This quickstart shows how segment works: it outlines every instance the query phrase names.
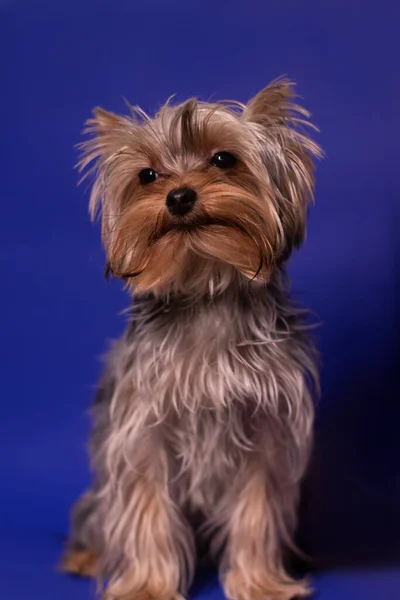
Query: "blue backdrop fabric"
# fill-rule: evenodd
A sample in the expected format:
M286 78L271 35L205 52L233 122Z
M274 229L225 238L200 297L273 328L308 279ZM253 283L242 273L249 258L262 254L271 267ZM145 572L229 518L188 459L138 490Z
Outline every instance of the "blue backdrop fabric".
M399 113L399 6L397 1L313 0L250 1L150 0L81 0L57 1L0 0L1 107L2 125L0 196L1 323L0 530L1 600L87 598L91 586L63 577L53 570L67 527L69 507L89 482L89 472L85 446L90 424L86 414L100 368L99 357L122 331L125 320L117 314L129 303L118 282L107 285L103 278L103 257L98 226L92 226L87 215L88 190L77 188L76 148L84 122L96 104L115 111L125 111L123 97L151 112L175 92L179 101L191 97L247 100L272 79L284 73L297 81L299 93L322 132L318 137L327 157L318 165L316 207L311 211L307 244L290 262L295 295L322 320L317 336L322 356L322 399L318 412L317 441L301 509L300 540L323 573L316 576L320 600L347 598L357 600L400 598L400 555L399 316ZM200 577L195 598L222 599L213 575Z

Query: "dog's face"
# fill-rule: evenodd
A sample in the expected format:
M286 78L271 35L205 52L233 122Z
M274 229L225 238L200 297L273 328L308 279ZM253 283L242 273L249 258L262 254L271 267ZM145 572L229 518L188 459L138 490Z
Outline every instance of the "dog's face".
M245 106L238 103L204 104L193 99L173 108L168 102L152 120L139 109L132 109L130 117L120 117L97 108L87 127L93 138L83 144L82 169L93 161L96 177L92 191L90 209L93 216L101 209L103 239L107 255L108 270L115 276L126 279L132 291L165 294L172 292L188 294L214 293L225 288L233 281L267 281L274 267L287 259L293 247L298 247L304 238L307 206L313 195L313 157L321 154L318 146L297 129L299 125L307 124L308 113L292 103L292 84L280 79L266 88Z

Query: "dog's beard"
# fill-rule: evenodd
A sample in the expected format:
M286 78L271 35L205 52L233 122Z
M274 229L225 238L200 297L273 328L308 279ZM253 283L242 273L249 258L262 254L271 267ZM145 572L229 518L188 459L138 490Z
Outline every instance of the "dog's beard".
M271 273L278 254L279 235L274 215L266 202L247 190L229 184L213 183L204 187L194 211L183 219L175 220L169 216L165 209L165 194L143 197L123 212L109 233L109 269L115 276L126 280L130 288L137 293L150 291L161 294L176 292L189 294L210 292L225 288L234 279L266 281Z

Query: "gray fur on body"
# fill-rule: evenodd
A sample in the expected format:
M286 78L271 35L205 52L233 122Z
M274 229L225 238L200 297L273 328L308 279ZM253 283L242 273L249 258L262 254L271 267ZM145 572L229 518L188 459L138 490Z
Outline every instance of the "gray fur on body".
M185 589L192 575L195 557L192 516L202 514L203 532L211 537L212 547L217 550L226 546L229 518L252 469L262 469L268 502L264 509L270 516L265 542L273 569L279 572L283 547L292 543L299 484L307 465L312 435L313 413L312 388L319 385L314 351L306 332L303 312L295 307L287 297L283 274L277 270L268 284L249 282L229 288L218 296L190 302L178 297L160 301L151 296L135 298L131 321L124 336L114 346L93 407L94 425L90 446L94 476L93 486L74 508L72 528L72 544L79 548L95 549L102 558L104 572L114 573L128 568L125 556L135 557L138 541L131 540L133 530L138 537L141 500L135 492L138 478L145 476L158 481L169 505L176 543L173 550L181 567L181 588Z

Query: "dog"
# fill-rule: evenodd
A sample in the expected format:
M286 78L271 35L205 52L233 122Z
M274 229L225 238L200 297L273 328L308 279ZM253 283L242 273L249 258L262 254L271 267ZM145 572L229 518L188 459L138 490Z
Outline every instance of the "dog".
M300 247L305 236L308 207L313 198L315 159L322 155L319 147L307 134L310 114L295 103L294 83L281 77L270 84L245 105L238 102L207 103L192 99L175 106L170 99L152 119L138 107L129 107L129 116L119 116L98 108L87 124L89 139L82 144L81 170L95 175L90 198L90 216L101 215L107 274L124 280L133 300L125 335L113 346L94 404L90 453L94 475L92 485L73 509L70 538L63 563L66 572L98 577L106 600L179 600L186 595L195 569L197 539L206 540L210 555L217 558L223 590L229 600L287 600L310 593L308 581L294 579L285 566L286 550L293 548L299 487L309 459L312 438L315 397L318 393L318 356L308 333L304 312L291 301L285 265L293 249Z

